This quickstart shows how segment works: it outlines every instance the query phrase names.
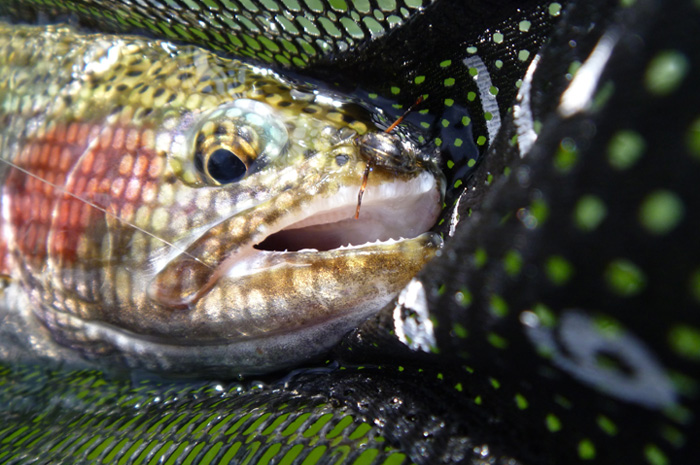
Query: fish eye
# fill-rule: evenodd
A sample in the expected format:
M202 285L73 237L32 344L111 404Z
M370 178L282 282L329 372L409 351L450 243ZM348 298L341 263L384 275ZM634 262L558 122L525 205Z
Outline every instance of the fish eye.
M192 167L188 172L193 184L200 185L220 186L237 182L254 173L261 171L287 153L289 137L284 122L272 107L262 102L246 99L237 99L210 110L198 117L196 123L188 129L186 134L190 150L183 152L183 165Z
M195 166L204 174L216 183L221 185L236 182L242 179L245 175L248 169L244 162L231 150L224 148L218 148L205 157L200 151L195 155Z

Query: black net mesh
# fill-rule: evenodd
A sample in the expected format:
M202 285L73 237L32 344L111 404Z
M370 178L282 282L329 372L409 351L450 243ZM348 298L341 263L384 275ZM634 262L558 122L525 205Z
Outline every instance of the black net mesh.
M229 384L200 383L176 386L142 380L132 384L114 383L99 372L61 373L23 369L3 370L2 402L11 407L4 412L2 463L190 463L195 460L199 463L348 463L404 463L407 455L388 444L380 431L349 408L330 401L328 397L311 392L296 392L279 387L271 388L261 383Z
M44 14L50 17L70 16L83 26L111 32L139 32L168 39L182 40L209 48L284 66L304 67L322 57L347 51L370 40L383 36L429 5L431 0L384 0L380 1L312 0L210 0L204 1L176 0L133 2L127 0L110 2L88 1L63 2L38 0L26 2L18 2L8 8L13 17L31 21Z
M700 254L697 244L700 166L700 94L697 90L700 11L698 2L635 1L550 3L538 2L285 1L281 2L146 1L105 4L101 2L11 2L0 5L0 14L24 21L68 19L88 29L149 34L191 42L284 67L309 83L337 88L382 107L389 121L423 94L429 97L407 120L423 129L423 141L441 147L450 187L440 229L448 240L441 257L429 264L393 305L355 331L334 351L326 367L272 376L261 382L181 383L97 372L57 372L44 367L5 365L0 374L0 461L8 463L422 463L643 463L658 465L697 462L698 363L700 359Z

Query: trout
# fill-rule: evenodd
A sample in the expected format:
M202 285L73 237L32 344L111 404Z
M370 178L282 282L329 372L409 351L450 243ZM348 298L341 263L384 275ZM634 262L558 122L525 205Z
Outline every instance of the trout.
M295 365L324 353L348 331L390 302L441 246L440 236L429 231L440 212L446 184L432 153L421 149L411 137L398 132L384 132L375 122L376 111L331 92L297 84L275 72L191 46L138 37L79 33L67 26L30 27L0 24L0 155L4 165L0 206L0 270L7 284L3 295L5 310L39 322L36 334L26 335L34 342L49 338L89 359L116 359L128 366L166 373L262 373ZM358 192L361 186L362 207L358 216Z

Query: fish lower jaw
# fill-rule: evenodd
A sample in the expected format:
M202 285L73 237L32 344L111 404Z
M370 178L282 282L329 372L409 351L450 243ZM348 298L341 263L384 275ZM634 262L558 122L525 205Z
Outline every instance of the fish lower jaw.
M436 179L432 174L425 172L409 180L397 180L370 187L366 191L358 219L354 218L357 205L358 186L342 187L335 194L325 197L319 196L283 218L266 238L253 246L257 250L271 252L319 252L353 250L369 246L384 245L390 246L402 241L415 238L429 230L435 222L441 210L441 193Z

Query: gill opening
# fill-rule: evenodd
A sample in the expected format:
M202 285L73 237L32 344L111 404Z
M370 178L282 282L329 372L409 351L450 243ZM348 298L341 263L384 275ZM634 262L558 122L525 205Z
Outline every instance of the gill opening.
M2 162L23 173L52 187L61 193L74 198L82 202L91 207L96 209L130 227L159 241L188 256L199 263L208 268L213 268L198 258L190 254L185 250L178 247L174 244L122 218L102 207L76 194L69 192L64 188L41 177L25 169L6 159L0 158Z
M363 174L361 186L358 195L358 200L356 209L354 219L358 220L363 196L368 182L369 174L374 169L375 160L371 158L368 162L365 170ZM395 129L404 119L408 114L414 110L416 106L423 102L424 98L421 94L414 103L385 130L384 133L389 133Z

